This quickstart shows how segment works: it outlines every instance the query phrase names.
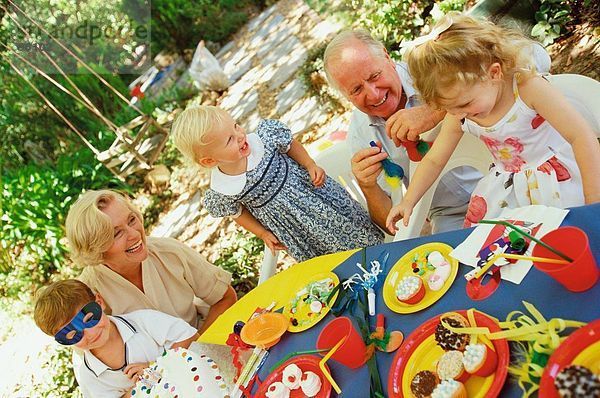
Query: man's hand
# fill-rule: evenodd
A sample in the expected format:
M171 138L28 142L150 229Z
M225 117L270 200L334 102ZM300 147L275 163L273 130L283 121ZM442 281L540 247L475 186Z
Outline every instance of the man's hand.
M392 207L387 217L386 224L387 229L394 235L398 230L396 226L397 222L402 219L404 226L408 226L409 220L413 210L413 206L409 205L403 200L399 205Z
M315 187L321 187L325 182L326 178L326 174L324 170L315 163L312 163L311 165L307 167L307 170L310 176L312 182Z
M266 231L262 233L260 237L264 242L266 246L270 249L274 256L277 250L287 250L286 246L283 245L273 233L267 230L264 230Z
M142 362L144 363L136 363L127 365L123 370L123 371L128 378L134 382L138 380L140 376L142 376L144 369L148 367L150 363L146 362Z
M381 161L389 156L386 152L381 151L381 143L378 141L378 147L372 147L360 150L351 158L351 170L357 181L360 187L371 187L377 184L377 178L382 170Z
M421 134L434 128L443 118L439 111L433 111L427 105L413 107L409 109L401 109L391 116L386 122L386 133L390 139L392 139L398 148L402 141L416 141Z

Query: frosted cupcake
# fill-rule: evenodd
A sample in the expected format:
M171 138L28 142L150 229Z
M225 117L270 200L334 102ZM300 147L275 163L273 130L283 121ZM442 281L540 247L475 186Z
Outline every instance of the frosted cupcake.
M454 379L459 381L464 382L468 379L469 375L465 370L463 363L463 352L453 350L445 353L441 356L439 360L436 368L438 376L443 380L450 379Z
M467 393L465 388L463 384L455 380L444 380L436 387L431 396L431 398L467 398Z
M467 372L475 375L485 377L491 375L495 370L497 366L497 353L485 344L469 344L464 351L463 360L464 367Z
M267 398L289 398L290 396L290 389L280 382L273 382L268 388L266 393L265 394Z
M312 371L307 371L302 374L300 381L300 387L302 391L306 397L314 397L318 394L321 389L322 383L320 377Z
M554 383L560 397L563 398L596 398L600 397L600 378L585 367L576 365L572 365L561 370L555 378Z
M470 326L468 320L459 314L451 314L447 315L445 314L440 317L440 323L436 326L435 337L436 343L445 351L454 350L463 351L470 341L470 336L466 334L456 333L445 328L442 323L442 320L452 327L462 328Z
M291 390L299 389L300 385L300 380L302 376L302 370L295 364L287 365L283 371L282 379L282 383Z
M436 373L428 370L424 370L417 373L411 382L410 389L415 398L429 398L436 387L440 381Z
M415 304L422 300L426 292L422 279L416 276L412 275L411 276L407 276L401 279L398 284L396 290L396 296L398 300L407 304Z

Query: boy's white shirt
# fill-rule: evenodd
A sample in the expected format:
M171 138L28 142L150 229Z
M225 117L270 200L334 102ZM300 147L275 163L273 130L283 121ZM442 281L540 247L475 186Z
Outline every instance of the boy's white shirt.
M115 324L125 345L125 365L146 362L154 361L175 343L185 340L193 336L198 331L183 320L158 311L145 309L118 316L108 316L110 321ZM133 387L134 383L120 370L111 370L89 351L74 350L73 361L73 367L82 392L85 398L92 397L120 397Z

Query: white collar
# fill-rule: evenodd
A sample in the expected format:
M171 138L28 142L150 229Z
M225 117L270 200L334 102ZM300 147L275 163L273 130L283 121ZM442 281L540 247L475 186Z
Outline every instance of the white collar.
M123 342L126 345L127 341L137 332L134 326L128 321L121 317L115 317L107 315L110 321L115 324ZM96 357L91 351L85 350L84 353L84 360L85 364L97 377L105 371L108 370L113 370ZM127 351L127 347L125 346L125 352Z
M247 134L247 141L250 148L250 154L248 154L246 171L237 175L228 175L219 170L218 167L214 167L211 171L210 188L217 192L226 195L235 195L240 193L246 185L246 172L252 170L256 168L264 156L265 152L264 143L256 133Z

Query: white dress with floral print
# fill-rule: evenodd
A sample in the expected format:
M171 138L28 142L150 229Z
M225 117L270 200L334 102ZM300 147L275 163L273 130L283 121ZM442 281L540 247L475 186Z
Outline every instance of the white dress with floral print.
M468 227L481 219L497 217L505 207L513 208L530 205L541 204L561 208L583 205L584 199L581 175L571 145L550 124L523 102L518 93L516 78L513 83L515 103L503 118L491 127L483 127L466 118L462 126L463 131L479 137L491 152L495 161L490 167L490 172L479 182L472 195L464 226Z

